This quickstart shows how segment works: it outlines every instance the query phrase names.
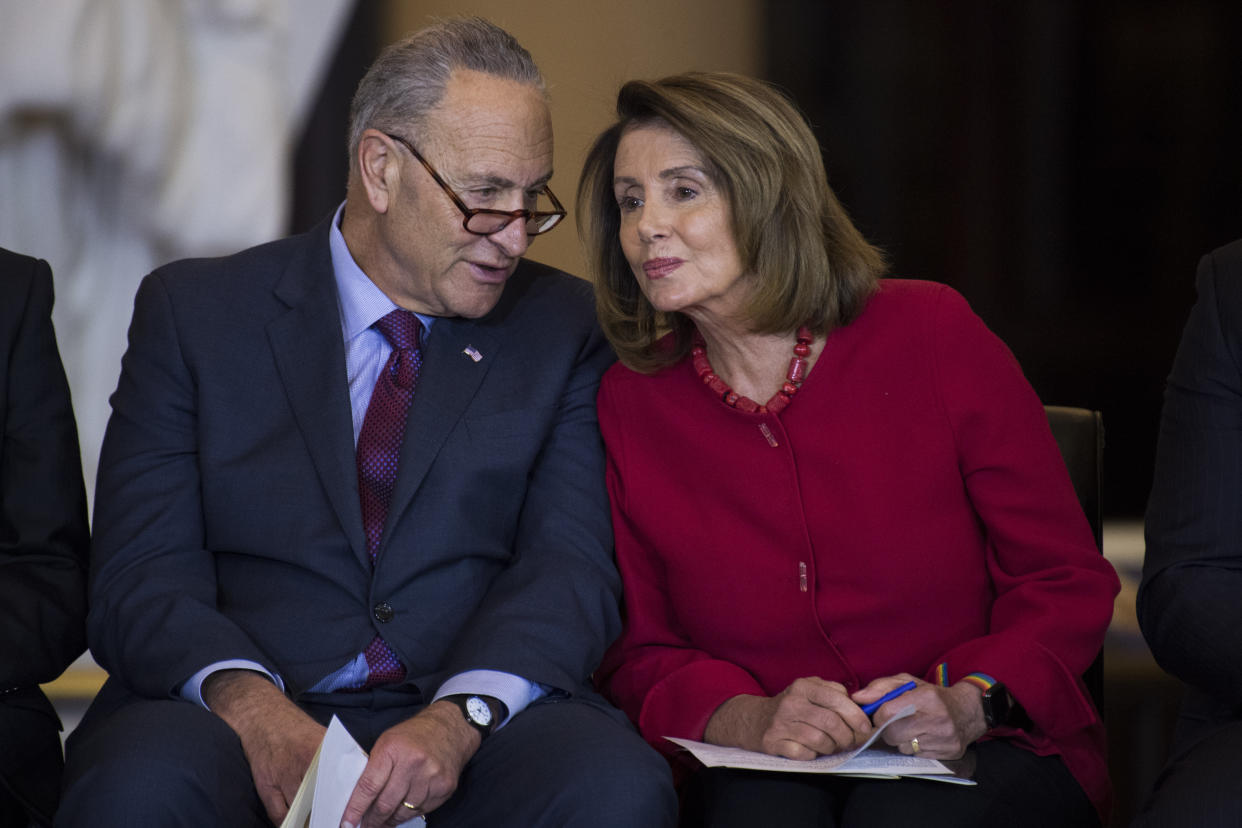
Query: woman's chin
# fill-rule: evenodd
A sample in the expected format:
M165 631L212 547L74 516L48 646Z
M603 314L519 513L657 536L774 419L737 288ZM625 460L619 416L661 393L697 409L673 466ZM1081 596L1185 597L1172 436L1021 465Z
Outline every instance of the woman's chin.
M656 311L664 313L669 313L681 311L685 308L686 302L680 297L671 296L657 291L647 292L647 299Z

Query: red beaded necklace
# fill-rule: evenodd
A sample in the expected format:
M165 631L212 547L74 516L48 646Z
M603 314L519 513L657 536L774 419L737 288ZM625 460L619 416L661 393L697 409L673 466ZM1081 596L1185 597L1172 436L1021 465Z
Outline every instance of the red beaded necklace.
M811 353L811 344L814 338L809 328L804 325L798 329L792 357L783 386L763 406L735 392L713 371L706 355L706 343L701 333L696 329L693 336L691 352L693 365L702 381L728 405L749 413L766 413L777 414L787 406L804 381L808 370L807 359Z

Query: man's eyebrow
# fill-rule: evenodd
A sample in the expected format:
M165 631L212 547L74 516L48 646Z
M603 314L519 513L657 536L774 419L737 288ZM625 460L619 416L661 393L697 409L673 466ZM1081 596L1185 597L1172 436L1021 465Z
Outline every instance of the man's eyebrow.
M464 176L464 183L468 186L479 183L487 184L500 189L514 189L520 187L517 183L503 176L492 174L485 174L477 176ZM551 171L532 182L529 188L538 188L546 186L553 175Z

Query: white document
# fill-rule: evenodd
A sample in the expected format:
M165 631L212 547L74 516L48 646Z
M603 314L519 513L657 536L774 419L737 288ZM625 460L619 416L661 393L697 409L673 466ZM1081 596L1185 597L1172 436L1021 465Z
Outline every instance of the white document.
M281 828L339 828L348 801L367 763L367 755L348 732L337 717L333 716L321 744L308 768ZM420 816L404 824L413 827L425 825L424 817Z
M812 760L794 760L739 748L723 747L680 738L665 737L690 752L707 767L727 767L765 771L832 774L878 778L914 777L974 786L974 781L954 775L954 771L938 760L905 755L886 745L881 748L871 748L872 744L890 723L915 713L915 707L907 706L881 727L876 729L868 740L860 747L832 755L824 755Z

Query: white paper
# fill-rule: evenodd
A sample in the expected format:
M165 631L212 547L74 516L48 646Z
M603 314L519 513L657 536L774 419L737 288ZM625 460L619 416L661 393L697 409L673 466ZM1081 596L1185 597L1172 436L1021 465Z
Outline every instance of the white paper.
M348 801L367 763L367 755L349 733L337 717L333 715L324 737L304 777L281 828L339 828ZM414 828L425 825L424 817L420 816L403 824Z
M854 775L878 778L916 777L972 785L973 781L955 776L952 770L938 760L905 755L886 745L881 748L871 748L872 744L890 723L915 713L913 705L904 708L884 725L874 731L868 740L858 748L809 760L795 760L737 748L717 746L691 740L669 737L665 737L689 751L706 766L770 771Z

